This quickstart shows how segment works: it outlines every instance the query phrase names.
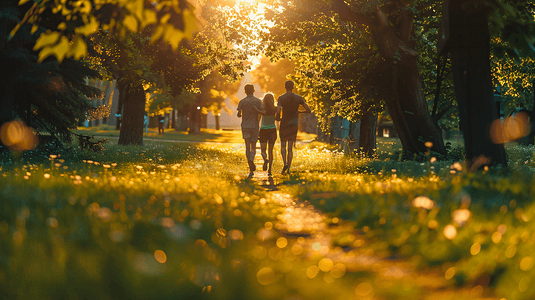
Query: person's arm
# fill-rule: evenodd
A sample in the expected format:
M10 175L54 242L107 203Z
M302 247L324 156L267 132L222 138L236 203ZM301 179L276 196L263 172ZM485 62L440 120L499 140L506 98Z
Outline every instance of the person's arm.
M275 120L280 121L281 119L281 110L282 110L281 106L277 106L277 110L275 116Z
M237 111L237 117L240 117L238 118L242 117L242 102L240 101L237 108L238 113Z
M266 114L265 110L262 108L263 109L259 109L255 106L253 106L253 110L259 114L260 114L265 116Z
M307 103L303 100L301 104L305 109L305 111L299 111L299 113L311 113L311 110Z

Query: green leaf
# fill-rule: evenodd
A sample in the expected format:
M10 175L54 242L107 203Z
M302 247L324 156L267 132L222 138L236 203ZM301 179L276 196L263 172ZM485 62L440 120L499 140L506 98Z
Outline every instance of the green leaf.
M133 32L137 32L138 27L138 23L135 17L131 15L127 15L124 19L123 21L123 25L130 31Z
M83 57L87 54L87 46L85 42L81 36L75 36L71 44L68 52L67 55L73 57L77 60L82 58Z
M93 16L91 16L89 22L90 23L87 23L83 26L76 28L75 31L77 34L81 34L87 36L96 32L98 29L100 25L100 22Z
M66 55L69 50L69 41L67 37L63 36L61 36L60 42L53 46L45 46L39 53L38 58L38 62L41 62L49 56L52 55L56 56L57 60L60 62L64 59Z
M38 50L42 48L56 43L60 37L60 33L59 32L47 30L47 31L41 34L37 40L33 50Z

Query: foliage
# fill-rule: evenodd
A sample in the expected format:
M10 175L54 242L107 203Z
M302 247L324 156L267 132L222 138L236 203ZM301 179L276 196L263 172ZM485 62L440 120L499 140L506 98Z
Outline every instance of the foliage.
M153 28L150 38L154 42L161 39L176 49L183 38L191 37L195 28L196 18L194 14L194 9L186 0L176 1L167 1L147 2L143 0L136 0L121 2L108 0L102 1L87 0L79 1L46 0L33 2L33 6L28 0L20 0L19 5L29 6L24 17L10 33L10 37L15 36L21 26L27 24L35 27L48 20L50 16L55 19L48 31L41 34L34 48L39 51L39 61L43 61L47 56L54 55L60 63L65 57L81 58L87 54L87 46L85 38L95 33L100 29L110 32L124 35L128 32L137 32L147 28Z
M1 45L0 52L0 62L3 67L3 80L0 85L2 109L0 123L8 121L15 117L23 120L30 126L53 135L68 139L69 130L75 128L81 121L85 120L87 111L92 108L87 98L100 98L103 92L86 84L86 77L94 78L100 75L90 68L87 62L71 59L65 59L61 64L51 57L38 64L38 56L33 47L40 34L48 29L44 26L32 26L25 24L18 27L18 34L10 38L7 33L14 28L22 15L27 12L27 6L17 6L17 1L3 1L0 7L0 24L5 34L0 36Z
M254 82L259 84L262 90L274 93L276 98L286 92L284 85L288 75L295 75L295 63L287 59L281 59L275 62L271 62L267 57L263 56L260 59L259 63L251 72ZM302 93L300 89L297 93Z
M214 115L220 114L221 110L226 108L224 102L228 97L237 101L236 94L240 85L239 81L232 83L229 82L227 78L222 75L218 70L214 70L195 85L199 89L199 93L196 98L196 104L200 106L206 111L202 112L205 114L209 111Z

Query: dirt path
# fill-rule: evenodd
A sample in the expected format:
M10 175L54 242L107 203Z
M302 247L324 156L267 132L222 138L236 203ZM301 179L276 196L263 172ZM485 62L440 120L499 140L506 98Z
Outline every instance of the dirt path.
M375 253L368 245L361 230L357 229L354 222L335 219L331 219L327 222L328 216L307 202L298 201L294 196L284 192L284 183L288 175L283 176L274 171L274 177L267 177L267 172L257 171L252 179L259 187L267 191L269 199L286 208L278 215L273 227L288 243L287 247L309 265L305 272L310 279L323 276L325 284L329 284L337 278L346 277L357 279L345 284L344 288L351 291L352 299L382 299L441 300L484 299L488 300L501 299L492 296L494 290L477 285L469 287L458 287L453 284L453 280L445 280L445 270L439 267L420 270L411 262L411 258L398 258L386 257L380 253ZM333 242L343 236L347 242L345 247L336 246ZM262 162L257 160L256 165L261 167Z

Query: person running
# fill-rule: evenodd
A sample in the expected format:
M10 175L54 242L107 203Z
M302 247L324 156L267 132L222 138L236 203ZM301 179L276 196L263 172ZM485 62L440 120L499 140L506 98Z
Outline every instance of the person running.
M254 176L255 167L254 160L256 153L256 144L258 139L259 129L259 112L264 110L262 102L259 98L254 97L254 86L251 84L245 84L244 90L247 96L240 101L237 108L238 111L237 116L242 118L241 126L242 132L242 136L245 142L246 154L250 172L249 177Z
M268 176L272 176L273 153L274 145L277 138L277 132L275 122L275 116L277 109L274 103L274 98L273 94L269 93L264 96L263 101L264 111L257 110L259 113L263 115L260 129L259 136L261 148L261 154L264 161L263 167L263 171L268 171ZM268 150L266 154L266 149Z
M293 94L294 82L288 79L285 83L286 94L281 95L278 99L278 104L275 119L281 121L280 124L279 134L281 142L281 154L284 165L281 174L290 174L290 169L293 157L293 147L295 143L298 129L299 113L310 113L311 109L301 96L294 93ZM304 107L306 111L300 111L299 109L300 105Z
M159 135L163 135L164 133L164 127L165 117L162 112L162 114L158 116L158 131Z
M144 124L145 132L148 133L148 119L147 112L145 112L144 115Z

